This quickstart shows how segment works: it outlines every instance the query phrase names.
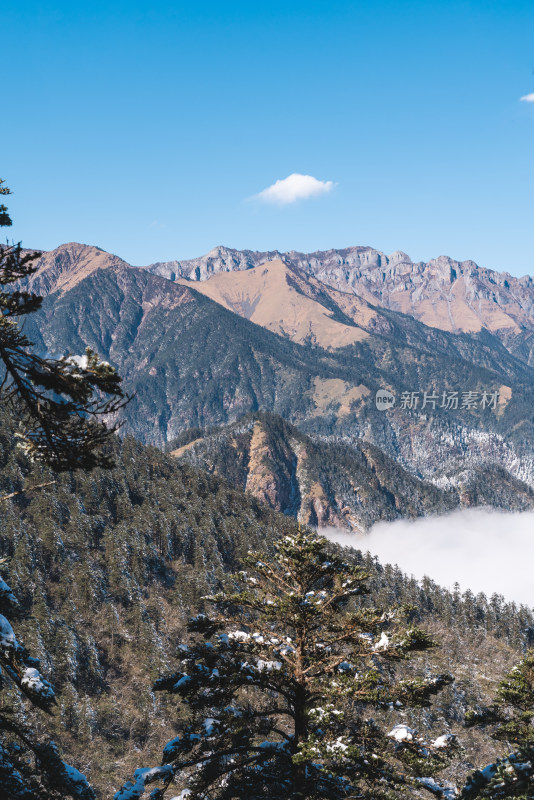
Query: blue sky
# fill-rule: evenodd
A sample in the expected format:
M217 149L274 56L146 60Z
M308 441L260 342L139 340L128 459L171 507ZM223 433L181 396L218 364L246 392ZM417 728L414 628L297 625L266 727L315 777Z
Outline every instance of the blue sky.
M10 234L28 246L50 249L68 240L95 244L136 264L201 255L220 243L237 248L311 250L367 244L389 253L400 248L417 261L445 254L516 274L534 273L534 105L519 98L534 92L534 3L529 2L433 2L291 2L167 2L132 0L33 2L20 0L2 8L4 95L0 134L1 172L14 192L8 203L15 222ZM328 191L283 205L252 197L295 172L334 184Z

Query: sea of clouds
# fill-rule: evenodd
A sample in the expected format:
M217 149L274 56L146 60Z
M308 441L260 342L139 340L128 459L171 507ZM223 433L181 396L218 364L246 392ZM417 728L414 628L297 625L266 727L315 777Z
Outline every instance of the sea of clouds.
M475 593L482 592L489 596L494 593L501 594L508 600L534 607L534 512L507 513L488 508L460 509L446 515L377 523L366 534L354 535L333 528L321 529L321 533L341 545L354 547L377 556L381 563L397 564L404 572L419 579L426 575L442 586L450 588L458 581L463 592L468 588Z

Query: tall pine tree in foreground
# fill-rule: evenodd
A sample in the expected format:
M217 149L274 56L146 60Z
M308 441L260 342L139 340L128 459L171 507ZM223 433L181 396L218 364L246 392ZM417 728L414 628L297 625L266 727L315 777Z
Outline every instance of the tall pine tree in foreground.
M139 769L115 796L115 800L132 800L146 795L155 800L166 797L195 799L300 800L315 798L382 798L405 797L417 789L427 789L436 796L453 797L452 787L440 786L432 774L447 761L454 737L445 735L428 744L404 723L384 731L370 715L377 709L427 707L433 696L452 679L447 674L421 680L397 680L395 668L413 653L425 651L434 644L423 630L405 625L403 609L377 610L360 601L366 593L366 572L341 558L324 538L302 528L277 542L274 558L251 553L244 563L245 570L234 578L234 588L209 598L217 612L209 616L201 614L190 621L191 642L181 646L181 669L155 682L154 690L171 692L180 699L184 718L180 734L166 744L161 767Z
M530 800L534 797L534 651L530 650L519 663L504 678L499 685L493 705L478 712L472 712L467 715L466 722L470 726L475 725L491 729L493 738L506 744L513 752L472 775L463 790L461 796L462 800L518 798Z
M57 471L112 465L102 446L117 428L105 426L103 418L115 413L127 400L120 386L121 380L112 367L89 350L82 356L54 359L43 357L34 352L20 325L20 319L40 308L42 297L14 286L35 272L34 261L38 254L22 252L21 244L8 244L0 248L0 402L11 407L19 422L19 443L31 460L40 462ZM54 688L41 673L39 662L30 656L14 632L12 622L22 612L17 599L4 579L0 580L0 800L59 800L66 797L93 800L94 793L83 775L63 761L54 742L37 736L31 723L35 712L51 713L55 702ZM4 502L27 491L39 489L53 481L25 488L0 498L0 521ZM0 228L12 225L6 205L0 203ZM0 196L11 192L0 179Z

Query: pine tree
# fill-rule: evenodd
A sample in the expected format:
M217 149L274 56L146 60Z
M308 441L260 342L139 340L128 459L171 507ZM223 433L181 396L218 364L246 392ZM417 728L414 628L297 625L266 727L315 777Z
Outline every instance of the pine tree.
M4 288L25 280L37 270L32 264L40 254L34 252L24 253L19 243L0 247L0 401L11 406L20 416L19 441L32 460L45 462L56 471L110 465L110 459L102 450L102 446L117 429L117 425L106 427L102 419L116 413L128 400L120 386L121 379L109 364L101 361L92 350L87 349L84 355L54 359L41 357L31 350L32 344L20 328L19 319L38 310L43 298L24 290ZM0 226L10 226L12 222L6 206L2 204L0 208ZM11 192L0 179L0 194L7 195Z
M462 800L476 800L480 798L491 798L495 800L502 798L521 798L527 800L534 798L534 651L530 650L516 666L507 674L498 687L493 704L479 712L470 712L466 717L466 725L471 726L475 725L492 729L492 738L506 743L509 748L515 748L512 753L476 772L470 777L461 794Z
M170 787L181 787L180 798L300 800L315 798L402 798L419 787L443 798L449 790L433 779L432 772L445 762L455 737L446 734L427 744L404 723L387 732L365 711L427 707L433 696L452 680L447 674L424 679L398 680L396 667L413 653L426 651L435 644L423 630L407 625L409 610L400 608L381 611L364 602L367 575L362 568L343 559L325 540L302 527L276 542L274 558L250 552L232 588L209 598L216 613L198 615L189 622L191 642L180 647L181 669L156 681L155 691L167 690L180 698L185 719L179 735L167 742L161 767L139 769L115 796L115 800L133 800L151 789L150 798L161 800Z
M27 651L18 641L9 618L14 619L21 613L19 602L6 582L0 578L0 679L0 800L60 800L65 797L93 800L95 796L84 775L63 761L54 742L37 737L29 721L32 716L31 709L37 709L50 714L56 702L53 686L41 675L39 661L31 657ZM21 701L23 697L27 702L26 708Z

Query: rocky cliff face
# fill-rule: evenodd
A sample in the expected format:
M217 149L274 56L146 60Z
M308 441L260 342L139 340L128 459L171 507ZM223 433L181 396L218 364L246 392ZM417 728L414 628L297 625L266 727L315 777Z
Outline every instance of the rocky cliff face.
M304 269L312 274L321 269L321 265L329 266L343 264L350 268L355 267L380 267L388 262L388 257L376 250L366 247L357 247L340 250L321 251L311 254L305 254L294 251L284 253L278 250L266 251L237 250L222 246L218 246L205 255L197 258L183 261L157 262L146 268L150 271L172 280L183 278L198 281L203 281L218 273L247 270L268 262L278 259Z
M380 254L370 255L367 263L362 263L361 255L346 250L308 256L288 255L292 262L325 283L343 291L352 291L381 306L406 313L433 327L454 332L476 332L484 328L495 333L506 331L517 334L524 328L534 330L534 284L531 277L516 278L505 272L500 273L480 267L472 261L459 262L445 256L427 262L413 263L406 254L398 252L388 258Z

